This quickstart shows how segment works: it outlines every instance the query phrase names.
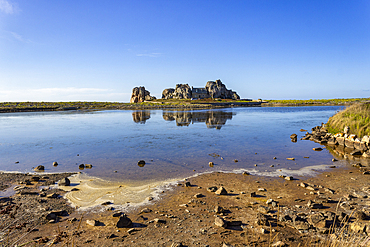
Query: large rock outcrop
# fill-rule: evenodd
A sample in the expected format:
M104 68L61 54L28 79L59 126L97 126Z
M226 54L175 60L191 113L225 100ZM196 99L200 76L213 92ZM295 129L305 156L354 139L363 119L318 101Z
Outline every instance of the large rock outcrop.
M175 98L176 99L191 99L192 95L192 91L191 87L187 84L176 84L176 88L174 89L171 88L163 90L162 94L162 98L165 99Z
M194 89L187 84L177 84L175 89L171 88L163 90L162 95L162 99L173 99L171 98L178 99L205 98L212 97L210 98L231 99L240 99L239 95L235 92L227 89L225 85L219 80L214 81L208 81L205 88L194 88ZM197 91L201 91L201 93L196 93ZM193 90L195 91L194 94L196 95L193 95Z
M150 92L146 90L145 91L145 87L137 87L133 88L133 89L130 101L130 103L138 103L151 100L156 99L154 96L150 96Z
M175 91L175 89L171 88L167 89L164 89L162 93L162 99L172 99L173 97L173 95Z
M217 80L215 81L209 81L207 82L205 87L211 97L212 98L231 99L240 99L240 96L235 92L231 90L228 90L225 85L220 81L222 80Z

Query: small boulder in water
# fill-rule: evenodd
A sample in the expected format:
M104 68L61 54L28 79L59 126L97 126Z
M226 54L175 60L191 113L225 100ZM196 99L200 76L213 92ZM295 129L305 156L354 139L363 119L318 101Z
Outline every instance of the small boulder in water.
M70 186L70 181L67 177L62 179L58 182L58 186Z
M146 163L144 160L140 160L139 162L138 160L138 166L140 167L144 167Z
M43 165L40 165L35 168L33 169L37 172L44 171L45 169Z

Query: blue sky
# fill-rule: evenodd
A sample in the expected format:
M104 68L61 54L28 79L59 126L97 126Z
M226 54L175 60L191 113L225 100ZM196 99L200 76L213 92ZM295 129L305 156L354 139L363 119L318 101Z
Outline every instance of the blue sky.
M67 0L61 1L39 0L0 0L0 102L9 101L129 101L132 88L136 86L144 86L155 96L160 97L163 89L173 87L178 83L187 83L192 86L204 86L208 80L221 79L226 86L238 92L242 98L283 99L305 99L370 97L370 1L312 0L291 1L279 0L248 0L242 1L174 0L132 0L109 1L93 0Z

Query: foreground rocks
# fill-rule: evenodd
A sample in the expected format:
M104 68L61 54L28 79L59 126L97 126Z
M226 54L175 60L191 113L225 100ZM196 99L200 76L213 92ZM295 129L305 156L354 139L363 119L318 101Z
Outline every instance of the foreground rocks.
M43 175L23 174L0 173L0 184L7 186L1 186L0 189L3 190L8 186L13 186L15 194L11 196L4 197L0 197L0 243L1 247L7 241L5 246L14 246L16 242L21 243L21 237L32 232L38 232L43 225L56 224L74 212L74 209L69 206L63 198L64 191L50 187L60 180L65 181L66 177L72 175L72 173L62 174L47 174ZM41 233L37 241L44 243L48 242L50 238Z
M289 181L284 178L269 178L250 175L216 173L206 174L183 181L171 191L162 193L162 200L137 208L125 209L106 203L96 210L70 212L56 209L45 211L44 223L37 225L38 231L30 231L20 243L28 241L41 241L45 244L73 244L79 246L219 246L314 246L323 245L343 230L365 236L370 234L370 212L366 198L370 197L369 176L362 174L362 169L368 169L365 164L355 167L350 167L345 170L333 169L315 178L296 177ZM18 203L13 206L8 205L1 208L5 214L13 212ZM32 206L37 212L42 202ZM49 199L61 202L62 196ZM24 198L39 197L25 194ZM46 191L47 196L52 191ZM56 194L62 194L56 190Z
M370 158L370 137L368 136L359 137L353 134L350 134L350 130L349 127L345 127L343 132L334 134L328 132L325 123L320 126L313 127L311 133L307 132L301 140L310 140L326 146L333 150L338 155L342 158L348 158L348 156L355 156L355 158Z

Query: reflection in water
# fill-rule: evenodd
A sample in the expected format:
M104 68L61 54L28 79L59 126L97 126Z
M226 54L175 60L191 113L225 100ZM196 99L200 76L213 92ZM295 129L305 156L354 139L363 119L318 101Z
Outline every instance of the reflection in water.
M192 123L204 122L208 128L212 128L221 129L222 125L225 125L228 119L232 119L233 113L231 112L217 111L213 111L198 111L194 112L188 111L163 111L163 119L167 121L176 121L176 126L188 126Z
M133 121L136 123L145 124L146 122L146 120L150 119L150 111L141 110L139 111L133 111L132 113Z
M370 165L370 159L365 159L361 156L353 156L349 154L355 150L353 149L339 145L325 145L327 150L337 159L340 160L345 159L350 161L359 162L363 165L368 166Z

